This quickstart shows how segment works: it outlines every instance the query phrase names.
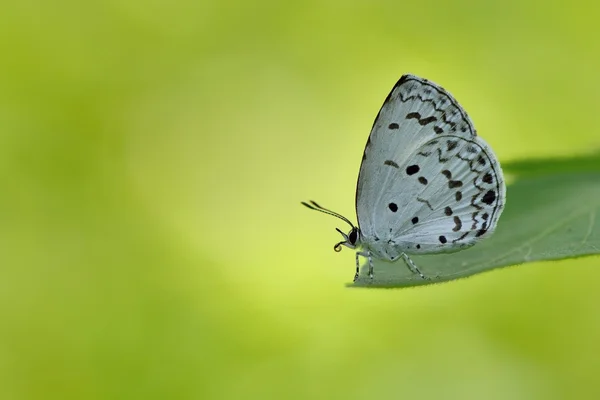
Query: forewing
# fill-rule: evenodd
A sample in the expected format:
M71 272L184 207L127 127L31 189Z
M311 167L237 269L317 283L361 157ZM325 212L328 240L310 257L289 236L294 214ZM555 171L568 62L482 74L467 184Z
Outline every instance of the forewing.
M423 145L439 136L452 135L459 138L470 139L476 137L476 132L468 116L451 94L439 86L427 80L411 75L403 75L396 84L386 99L375 120L365 148L359 174L356 195L357 218L363 235L373 237L382 232L383 225L387 226L385 215L381 213L382 203L387 207L384 198L387 193L394 192L398 203L406 205L415 200L411 184L404 187L403 175L399 174L409 158L414 156Z

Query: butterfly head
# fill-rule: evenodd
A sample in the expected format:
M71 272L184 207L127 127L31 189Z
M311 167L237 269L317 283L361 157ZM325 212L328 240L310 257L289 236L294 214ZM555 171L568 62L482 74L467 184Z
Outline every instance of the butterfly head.
M342 220L350 225L351 229L347 235L341 230L337 227L336 229L342 236L344 240L338 243L334 247L335 252L340 252L342 248L341 246L345 246L354 249L358 247L360 243L360 229L352 224L352 222L342 215L325 208L313 201L310 201L310 203L302 202L303 205L313 210L319 211L336 217Z
M341 245L354 249L357 247L360 235L359 228L352 226L352 228L348 234L346 234L338 228L335 229L343 236L344 240L338 243L334 247L334 251L339 252L342 250Z

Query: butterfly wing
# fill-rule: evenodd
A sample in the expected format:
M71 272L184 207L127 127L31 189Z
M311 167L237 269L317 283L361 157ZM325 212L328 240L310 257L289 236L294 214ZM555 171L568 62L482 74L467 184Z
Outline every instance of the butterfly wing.
M489 235L494 229L504 204L505 190L502 172L495 156L487 144L479 138L467 114L447 91L433 83L412 75L403 75L386 99L375 121L365 149L358 179L356 198L357 215L362 234L366 241L382 241L392 246L400 246L402 251L429 253L457 250L472 245L480 238Z
M400 176L411 184L413 201L407 202L402 209L390 216L390 222L386 226L393 243L402 244L409 253L436 253L463 249L492 234L504 207L506 191L501 168L489 146L480 138L467 139L449 135L441 135L425 144L407 159L405 171L398 171ZM406 174L406 170L414 165L421 166L422 171L411 176ZM388 204L403 196L390 191L387 198Z

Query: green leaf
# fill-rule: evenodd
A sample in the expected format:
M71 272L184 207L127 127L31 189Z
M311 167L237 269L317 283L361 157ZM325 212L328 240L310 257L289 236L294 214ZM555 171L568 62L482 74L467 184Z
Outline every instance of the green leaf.
M514 182L507 187L507 203L495 232L491 237L466 250L455 253L424 256L410 256L416 264L430 280L424 280L410 272L402 260L392 263L376 260L374 266L375 277L372 282L368 277L367 267L363 266L359 279L349 287L403 287L441 282L469 276L496 268L542 260L556 260L596 254L600 252L600 153L576 158L523 161L502 164L506 177Z

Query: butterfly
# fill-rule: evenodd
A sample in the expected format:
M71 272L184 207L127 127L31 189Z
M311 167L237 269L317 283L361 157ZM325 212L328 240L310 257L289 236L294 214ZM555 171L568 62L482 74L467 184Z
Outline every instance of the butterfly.
M410 270L424 279L428 279L410 258L409 254L425 254L448 253L463 250L492 235L505 205L506 190L501 166L489 145L478 136L469 116L450 93L435 83L407 73L399 79L385 100L375 120L366 144L358 177L356 195L357 227L345 217L312 201L301 203L308 208L337 217L350 225L351 229L347 234L336 228L344 239L333 247L337 253L344 246L356 250L356 270L354 281L359 277L360 255L368 260L370 279L374 277L373 258L393 263L402 258Z

